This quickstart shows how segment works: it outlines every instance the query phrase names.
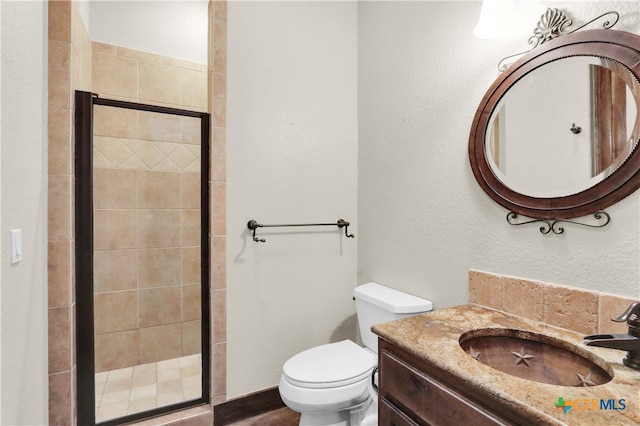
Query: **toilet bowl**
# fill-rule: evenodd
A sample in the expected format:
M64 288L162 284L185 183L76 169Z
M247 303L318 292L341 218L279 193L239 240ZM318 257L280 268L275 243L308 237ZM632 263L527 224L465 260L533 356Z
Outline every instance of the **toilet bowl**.
M362 347L350 340L346 340L310 348L295 355L285 362L279 386L280 395L284 403L291 409L301 414L300 426L377 426L377 392L372 384L377 362L377 338L370 330L372 325L432 310L432 302L374 283L369 283L357 287L354 292L356 307L361 334L366 347Z
M348 340L344 340L305 350L291 358L285 363L279 387L281 397L287 406L293 410L301 413L300 425L350 425L347 421L351 410L368 404L371 400L369 384L371 380L371 375L377 363L376 354Z

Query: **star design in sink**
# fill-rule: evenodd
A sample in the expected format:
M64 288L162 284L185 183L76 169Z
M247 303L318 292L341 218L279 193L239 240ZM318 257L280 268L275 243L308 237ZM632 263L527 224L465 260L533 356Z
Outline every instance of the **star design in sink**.
M579 379L580 383L583 387L596 386L597 384L591 378L592 372L589 372L586 376L579 374L581 373L576 373Z
M515 366L516 365L523 364L527 366L528 367L530 367L528 360L535 358L535 356L528 354L526 354L523 347L522 347L520 352L518 352L512 351L511 353L517 358Z
M473 347L469 347L469 355L476 360L479 360L479 358L481 354L481 352L479 352L473 349Z

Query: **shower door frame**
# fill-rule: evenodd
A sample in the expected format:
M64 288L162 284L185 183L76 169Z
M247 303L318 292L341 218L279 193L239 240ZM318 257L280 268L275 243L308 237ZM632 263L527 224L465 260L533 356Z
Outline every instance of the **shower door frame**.
M210 293L209 289L210 275L209 219L210 215L210 193L209 189L210 173L210 113L102 98L93 92L75 91L75 264L76 280L75 284L76 308L77 416L77 425L96 425L95 400L94 291L93 249L93 137L94 105L197 118L201 120L201 252L201 360L202 364L201 381L202 396L197 399L162 407L101 422L100 425L108 426L126 423L186 408L210 403Z

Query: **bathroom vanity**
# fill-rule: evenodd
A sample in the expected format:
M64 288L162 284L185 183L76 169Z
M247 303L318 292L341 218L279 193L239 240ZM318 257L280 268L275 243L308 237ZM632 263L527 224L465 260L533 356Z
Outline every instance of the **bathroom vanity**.
M405 351L381 339L379 348L380 354L380 382L379 425L407 426L420 424L439 425L449 424L456 425L505 425L510 424L492 413L490 409L475 401L462 390L463 386L455 386L456 378L446 378L428 365ZM412 418L421 421L416 423Z
M580 334L477 305L471 304L432 312L375 326L373 330L379 337L379 426L432 425L596 425L640 425L640 372L622 365L623 351L583 346ZM496 334L520 334L540 336L546 341L538 344L542 346L561 346L585 359L596 368L602 368L608 376L601 385L583 387L580 381L587 376L590 385L591 374L582 366L573 368L575 362L571 360L557 368L551 376L565 376L576 384L543 383L529 378L517 377L480 362L489 357L486 348L480 349L481 354L465 345L465 336L474 336L486 330ZM525 345L523 349L506 348L515 363L526 372L547 356L544 350L537 351ZM543 371L561 364L547 360Z

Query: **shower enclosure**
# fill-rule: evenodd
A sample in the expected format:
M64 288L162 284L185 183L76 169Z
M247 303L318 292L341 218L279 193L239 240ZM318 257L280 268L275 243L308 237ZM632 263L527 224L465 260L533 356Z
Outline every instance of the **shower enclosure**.
M77 336L78 424L118 424L194 405L209 403L209 366L209 114L201 112L101 98L89 92L76 92L76 172L75 193Z

